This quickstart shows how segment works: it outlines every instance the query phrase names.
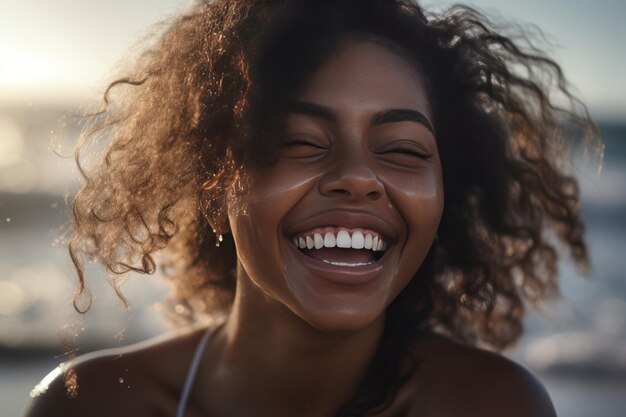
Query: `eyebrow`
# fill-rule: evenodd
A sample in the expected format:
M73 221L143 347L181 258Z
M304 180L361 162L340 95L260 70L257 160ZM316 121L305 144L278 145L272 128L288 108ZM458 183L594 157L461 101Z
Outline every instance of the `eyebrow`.
M434 136L434 129L428 119L423 113L416 110L408 109L387 109L376 113L372 118L372 125L379 125L389 123L405 122L406 121L418 123L426 127ZM298 102L290 102L286 107L285 113L295 113L314 117L331 122L336 122L337 118L335 112L325 106L309 102Z
M292 113L305 115L310 116L331 122L336 122L337 118L334 112L328 107L313 103L307 102L302 102L298 101L296 102L292 102L287 104L285 111L286 114Z
M415 122L424 126L434 135L434 129L426 116L422 113L418 111L409 109L388 109L375 114L372 120L372 125L378 125L387 123L404 122L404 121Z

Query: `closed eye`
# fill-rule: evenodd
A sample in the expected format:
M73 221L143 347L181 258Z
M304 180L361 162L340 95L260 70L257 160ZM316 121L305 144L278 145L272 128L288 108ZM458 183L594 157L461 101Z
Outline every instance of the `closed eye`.
M424 159L428 159L433 155L425 149L419 144L413 140L403 139L405 140L395 140L378 149L377 153L382 155L397 154L401 154L405 155L418 157Z
M311 159L323 156L329 148L320 143L304 139L292 138L294 139L287 139L282 145L280 155L285 158L292 159Z
M309 146L320 149L326 149L325 147L319 144L307 141L305 140L295 139L293 140L289 140L283 143L283 147Z
M409 168L421 166L424 162L428 161L433 157L432 153L426 150L413 140L395 140L376 150L376 153L381 160L389 164Z
M415 149L409 148L393 148L395 149L384 150L377 153L382 154L401 154L418 157L424 159L429 159L432 155L423 151Z

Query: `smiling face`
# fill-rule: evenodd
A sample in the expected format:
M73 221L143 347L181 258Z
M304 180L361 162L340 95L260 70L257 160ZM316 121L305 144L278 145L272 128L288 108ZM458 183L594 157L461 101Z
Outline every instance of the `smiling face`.
M246 285L267 302L282 304L293 313L320 330L331 332L355 331L382 319L386 308L413 277L429 250L437 230L443 208L442 172L435 137L430 127L432 118L422 80L414 65L383 46L369 41L351 40L343 43L327 61L316 70L288 108L284 121L284 138L275 163L250 173L251 186L229 204L229 219L238 254L238 285Z

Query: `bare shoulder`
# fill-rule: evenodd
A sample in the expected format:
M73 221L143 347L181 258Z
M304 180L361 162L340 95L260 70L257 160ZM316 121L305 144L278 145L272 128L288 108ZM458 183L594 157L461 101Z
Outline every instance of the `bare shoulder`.
M35 389L36 396L26 412L25 417L54 416L68 417L89 415L96 417L100 416L173 415L189 364L197 343L205 330L195 330L166 335L127 347L94 352L77 358L69 363L60 365L47 375Z
M416 375L416 396L409 416L466 417L488 417L492 416L525 417L556 417L552 403L547 392L541 383L529 370L499 354L460 344L445 337L432 334L426 337L418 355L419 369Z

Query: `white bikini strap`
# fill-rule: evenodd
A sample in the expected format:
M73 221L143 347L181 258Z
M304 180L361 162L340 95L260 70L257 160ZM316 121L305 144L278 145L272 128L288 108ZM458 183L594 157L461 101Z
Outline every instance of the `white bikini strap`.
M178 405L176 417L183 417L189 396L191 392L204 350L214 330L210 329L205 332L205 333L199 342L193 357L182 392Z

